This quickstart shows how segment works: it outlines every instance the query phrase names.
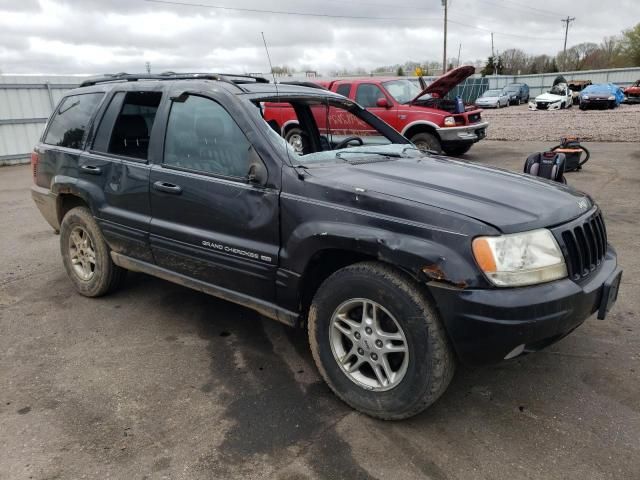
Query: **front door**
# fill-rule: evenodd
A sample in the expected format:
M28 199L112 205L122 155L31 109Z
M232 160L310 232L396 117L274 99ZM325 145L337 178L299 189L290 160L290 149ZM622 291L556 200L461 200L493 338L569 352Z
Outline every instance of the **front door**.
M398 129L397 112L397 108L385 94L379 86L374 84L364 83L357 85L355 101L363 107L383 120L394 128ZM385 100L388 106L384 107L378 106L378 100Z
M156 263L161 267L213 285L268 301L273 301L275 296L275 274L278 262L279 237L278 194L277 190L251 183L247 180L251 162L255 161L256 153L245 134L222 104L209 98L196 95L182 95L172 100L167 123L163 159L152 167L150 181L151 216L150 241Z

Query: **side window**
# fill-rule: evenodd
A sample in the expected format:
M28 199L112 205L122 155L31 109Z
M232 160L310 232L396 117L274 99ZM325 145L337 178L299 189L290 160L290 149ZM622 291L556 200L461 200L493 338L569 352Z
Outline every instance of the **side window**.
M47 133L44 139L44 143L48 144L76 149L82 148L82 143L94 111L104 95L102 92L68 96L63 99L51 120Z
M366 108L377 107L377 100L381 98L386 98L381 90L378 86L371 84L360 84L357 88L356 96L355 101L363 107Z
M342 84L337 87L336 93L337 93L346 97L348 97L351 89L351 84Z
M161 92L118 92L114 97L106 112L100 125L94 146L94 150L140 159L146 160L148 155L150 134L162 96ZM105 137L103 128L107 129L111 126L109 120L119 109L108 144L102 141ZM117 99L124 95L124 100L121 104Z
M246 177L250 166L249 152L251 145L231 116L220 104L207 98L196 96L188 96L184 102L174 102L171 108L165 140L164 164L170 166L230 177Z

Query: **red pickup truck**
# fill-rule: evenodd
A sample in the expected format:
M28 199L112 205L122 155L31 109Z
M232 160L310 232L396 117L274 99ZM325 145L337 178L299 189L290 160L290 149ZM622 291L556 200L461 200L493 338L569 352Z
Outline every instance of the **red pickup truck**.
M467 152L473 144L485 137L488 123L482 120L481 110L471 106L464 107L464 111L457 113L456 102L445 98L448 92L458 84L474 73L474 66L463 66L452 70L436 80L423 90L418 83L405 78L368 77L355 79L343 79L326 82L320 81L313 82L318 86L343 95L351 99L379 117L409 139L419 148L452 155L461 155ZM264 118L300 153L303 145L303 133L300 129L295 111L288 104L266 103L263 112ZM365 143L376 141L361 131L362 126L342 124L341 132L346 138L350 136L365 139ZM319 115L315 118L321 131L326 120L333 124L341 119L325 118Z

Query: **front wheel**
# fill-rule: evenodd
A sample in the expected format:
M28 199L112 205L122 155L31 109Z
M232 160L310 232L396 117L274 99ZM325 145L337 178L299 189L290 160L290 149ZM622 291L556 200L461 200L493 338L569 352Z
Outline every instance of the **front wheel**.
M309 313L309 340L315 363L324 379L337 396L352 407L368 415L383 419L401 419L416 415L437 400L449 384L454 372L455 360L438 314L412 279L388 266L375 262L363 262L346 267L336 272L323 283L314 298Z
M298 155L302 155L304 152L304 144L303 133L301 129L297 128L291 128L285 135L285 139L293 148Z
M110 256L110 251L96 222L89 209L85 207L76 207L67 212L62 221L60 229L60 246L64 266L77 291L81 294L88 297L96 297L101 296L117 288L123 281L126 271L114 264Z
M431 133L426 132L422 133L419 133L415 135L410 139L415 146L419 149L423 151L430 151L438 154L442 153L442 147L440 141L437 136Z
M473 144L471 143L467 143L465 144L459 144L449 145L443 148L446 155L451 156L459 156L463 155L469 151Z

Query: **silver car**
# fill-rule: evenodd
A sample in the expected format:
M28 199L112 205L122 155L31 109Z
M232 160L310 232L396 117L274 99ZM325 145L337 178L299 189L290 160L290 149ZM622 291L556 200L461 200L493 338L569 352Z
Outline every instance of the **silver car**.
M509 105L509 95L506 91L499 89L491 89L484 92L481 96L476 99L475 104L477 107L484 108L498 108L505 107Z

